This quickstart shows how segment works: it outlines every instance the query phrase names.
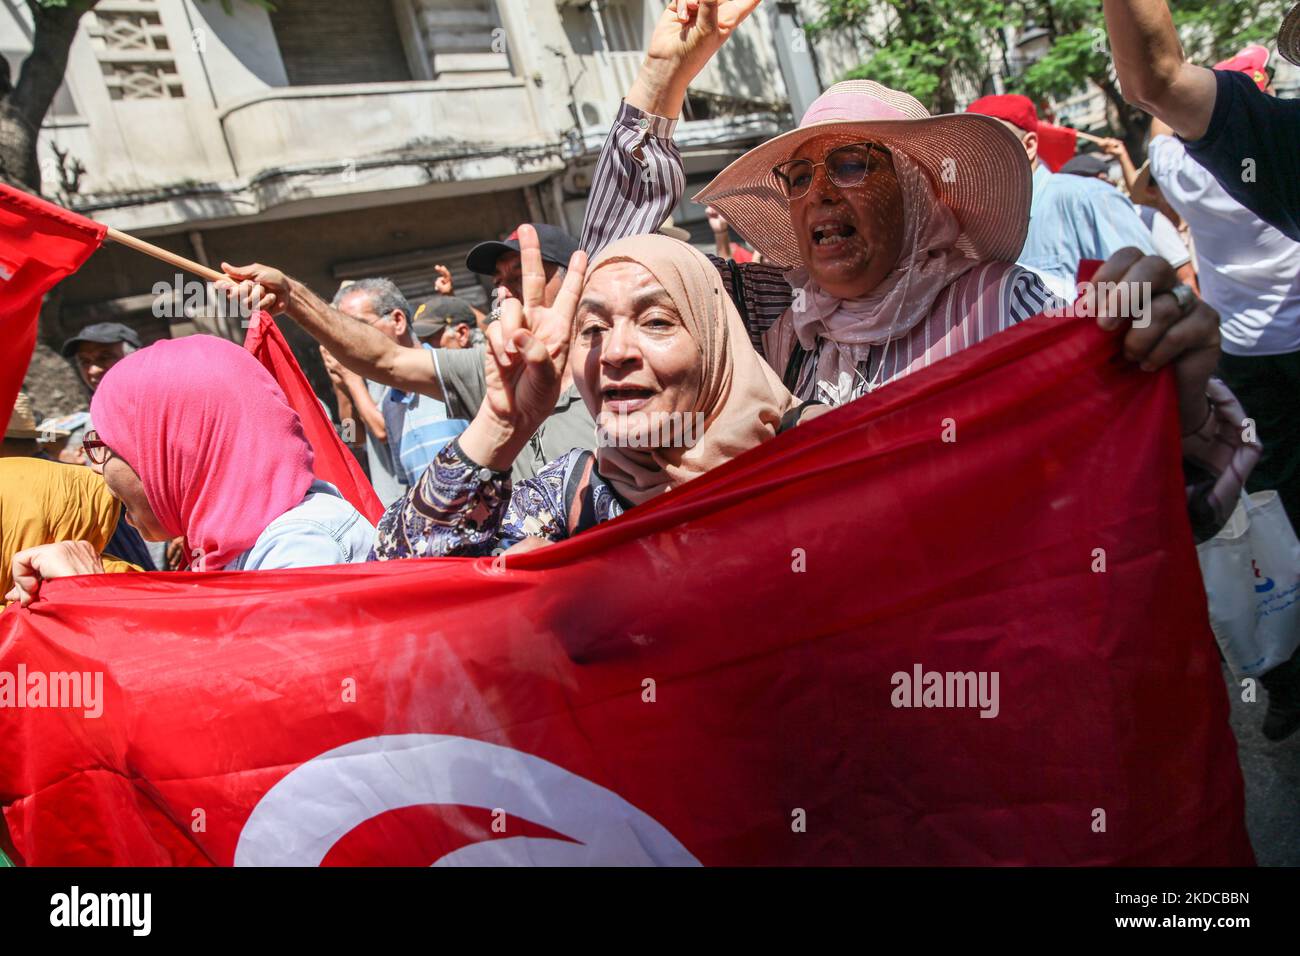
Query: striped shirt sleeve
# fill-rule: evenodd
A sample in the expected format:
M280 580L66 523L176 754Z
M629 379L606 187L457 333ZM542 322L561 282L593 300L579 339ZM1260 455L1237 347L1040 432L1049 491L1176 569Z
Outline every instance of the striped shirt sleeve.
M685 174L680 154L672 138L677 121L644 112L623 102L600 155L592 183L582 235L582 248L592 257L617 239L657 231L685 192ZM730 296L738 303L756 349L762 352L761 336L791 304L792 292L781 270L768 264L738 264L743 289L738 293L729 261L710 255Z
M1006 327L1020 323L1048 309L1063 309L1067 306L1064 301L1050 292L1037 274L1029 270L1018 267L1013 274L1008 296L1006 313L1009 319Z
M727 260L711 255L710 259L718 269L725 289L738 306L756 351L765 357L763 335L792 303L793 292L782 269L768 264L734 264ZM736 273L740 278L741 289L737 290Z
M672 138L677 121L646 113L623 102L599 157L590 191L580 245L592 258L613 241L629 236L651 233L659 229L683 195L686 181L681 156Z

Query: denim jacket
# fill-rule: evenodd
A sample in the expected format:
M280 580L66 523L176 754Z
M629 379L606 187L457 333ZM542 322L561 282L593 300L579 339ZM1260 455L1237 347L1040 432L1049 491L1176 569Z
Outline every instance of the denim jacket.
M376 529L331 484L318 480L313 482L302 502L270 523L249 549L242 553L227 566L226 570L287 569L364 562L373 542Z

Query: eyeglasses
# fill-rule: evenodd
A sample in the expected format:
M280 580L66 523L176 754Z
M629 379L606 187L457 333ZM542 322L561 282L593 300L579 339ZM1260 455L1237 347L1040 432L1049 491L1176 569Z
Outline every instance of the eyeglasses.
M83 440L82 449L86 457L92 464L101 465L105 464L111 453L107 445L99 439L96 431L92 430L87 432Z
M808 192L813 181L816 167L824 166L832 183L839 187L851 187L861 184L867 177L883 168L890 152L885 148L869 142L840 146L829 152L823 162L815 163L807 159L795 159L775 166L772 171L788 199L800 198Z

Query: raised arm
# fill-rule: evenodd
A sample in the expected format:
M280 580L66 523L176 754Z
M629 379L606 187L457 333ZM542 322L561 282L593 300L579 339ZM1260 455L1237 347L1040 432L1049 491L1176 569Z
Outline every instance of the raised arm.
M237 267L222 262L223 271L231 278L215 285L238 299L243 307L287 315L324 347L347 368L364 378L409 392L417 392L440 401L445 400L428 350L399 345L377 330L334 309L300 282L269 266L257 263Z
M1125 99L1164 121L1186 140L1200 139L1206 133L1214 110L1217 86L1213 71L1190 63L1186 59L1165 0L1104 0L1103 5L1114 64Z
M681 157L671 138L689 85L740 23L756 8L760 0L672 0L656 25L643 65L627 94L602 151L592 183L580 247L593 256L616 239L657 231L685 192L685 178Z
M387 429L382 412L375 404L368 391L365 381L361 376L345 367L322 345L320 352L324 365L334 387L341 411L345 404L360 419L366 430L380 442L387 442Z

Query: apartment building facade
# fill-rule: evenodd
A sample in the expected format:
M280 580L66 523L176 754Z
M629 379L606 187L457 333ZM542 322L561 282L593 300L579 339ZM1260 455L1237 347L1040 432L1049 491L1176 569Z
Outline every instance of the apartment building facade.
M596 157L663 6L655 0L276 0L273 9L245 0L101 0L81 21L61 91L43 129L39 149L45 191L79 212L214 267L254 261L275 264L328 297L343 280L378 274L392 276L414 300L432 293L435 262L451 267L459 294L483 306L489 290L464 270L464 254L475 242L508 234L520 221L548 221L579 233ZM810 3L779 2L763 6L692 86L678 133L691 193L750 146L788 127L820 87L852 65L855 50L808 42L799 25L817 12ZM134 324L150 339L192 330L184 315L157 315L156 283L173 279L173 270L110 242L62 286L64 328L110 318ZM15 69L31 47L22 5L0 6L0 51ZM685 200L673 217L702 241L708 236L701 209Z

